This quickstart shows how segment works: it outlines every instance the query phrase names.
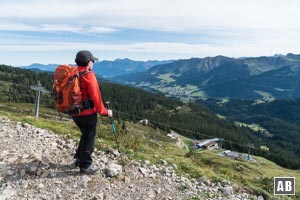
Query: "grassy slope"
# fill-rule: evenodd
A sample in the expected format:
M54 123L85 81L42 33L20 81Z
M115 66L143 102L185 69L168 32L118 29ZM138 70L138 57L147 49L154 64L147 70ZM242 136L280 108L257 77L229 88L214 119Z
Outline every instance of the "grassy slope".
M222 181L224 179L252 188L259 194L273 198L273 182L273 177L289 176L296 177L296 189L297 197L291 197L292 200L300 197L299 191L300 187L300 170L289 170L281 167L261 157L254 157L257 162L251 162L224 158L217 155L218 151L189 151L184 148L180 149L175 145L175 141L166 137L166 132L146 126L129 122L115 121L116 127L118 131L118 136L121 147L121 151L126 153L130 158L141 160L149 160L153 163L159 163L161 159L167 160L169 164L173 163L178 166L177 173L182 174L187 173L196 178L206 175L209 179ZM34 105L30 104L14 104L0 103L0 116L7 116L13 120L29 123L38 127L51 130L67 138L79 139L80 134L77 128L71 120L66 117L64 123L58 120L58 113L51 109L40 107L40 118L33 117ZM96 144L97 148L105 150L116 147L110 125L108 119L100 117L98 128L98 132ZM182 138L187 143L192 141L187 138ZM152 156L157 154L157 157Z

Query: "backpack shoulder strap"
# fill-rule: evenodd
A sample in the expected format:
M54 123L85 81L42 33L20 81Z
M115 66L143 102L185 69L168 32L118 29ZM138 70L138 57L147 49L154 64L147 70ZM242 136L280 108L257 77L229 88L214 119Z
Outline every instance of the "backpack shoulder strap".
M90 71L86 71L88 70L84 71L79 73L79 77L81 77L88 73L92 72Z

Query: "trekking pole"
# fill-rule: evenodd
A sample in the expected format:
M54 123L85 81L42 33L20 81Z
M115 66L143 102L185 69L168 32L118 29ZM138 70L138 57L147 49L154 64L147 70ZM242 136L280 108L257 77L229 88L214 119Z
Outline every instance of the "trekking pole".
M117 136L116 129L114 123L114 121L112 117L108 117L110 118L110 122L112 127L112 131L116 141L118 151L120 155L122 164L126 164L125 163L123 160L122 155L120 150ZM106 108L109 109L110 109L110 103L108 100L106 103L105 101ZM125 168L124 166L124 171L126 175L126 173Z
M61 112L58 111L60 118L60 119L62 122L65 128L66 128L66 124L65 123L62 115Z

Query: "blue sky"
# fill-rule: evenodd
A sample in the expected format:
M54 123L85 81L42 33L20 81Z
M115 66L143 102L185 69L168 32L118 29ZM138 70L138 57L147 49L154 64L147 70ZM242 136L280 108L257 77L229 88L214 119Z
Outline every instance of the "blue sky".
M32 63L48 64L53 63L73 63L76 52L83 49L89 50L101 60L113 60L117 58L128 58L136 60L159 60L214 56L221 55L232 57L257 56L270 56L275 54L300 53L300 1L296 0L200 0L94 0L87 1L77 0L49 0L45 1L31 0L0 0L0 64L4 64L16 66L28 65Z

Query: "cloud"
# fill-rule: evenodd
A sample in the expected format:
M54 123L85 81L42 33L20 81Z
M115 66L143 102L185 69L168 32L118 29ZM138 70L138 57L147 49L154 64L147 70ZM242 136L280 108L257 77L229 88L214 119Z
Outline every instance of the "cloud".
M0 52L52 52L73 51L87 48L104 54L108 52L116 56L123 57L127 55L155 59L155 56L171 58L214 56L220 54L233 57L246 56L271 55L277 53L300 53L300 24L298 20L300 16L298 9L300 5L300 0L253 0L249 1L233 0L144 0L91 0L87 1L77 0L49 0L45 1L27 0L25 4L23 0L12 0L8 1L0 0ZM138 32L147 32L146 37L142 34L134 35ZM174 39L166 39L169 34ZM155 32L155 38L150 34Z
M240 37L244 35L246 39L249 32L258 31L258 33L263 31L269 34L280 31L284 34L289 31L300 33L300 23L297 22L300 17L298 9L300 6L300 1L296 0L253 0L249 1L229 0L163 0L100 0L91 0L87 2L77 0L73 1L65 0L50 0L46 1L28 0L26 2L19 0L1 1L0 14L0 25L4 24L12 30L22 30L26 31L30 30L37 31L68 31L80 33L89 33L100 34L111 33L120 30L128 29L186 33L187 34L200 34L204 32L222 37L223 33L228 35ZM15 24L17 28L8 25ZM265 36L261 34L261 39Z
M96 26L89 26L77 25L59 24L43 24L42 23L40 31L45 31L64 32L71 32L84 34L87 33L94 33L105 34L115 32L117 31L117 29L109 28L110 27Z
M279 53L285 54L291 52L298 52L300 47L291 45L291 43L285 43L280 47L272 43L272 41L265 41L258 46L256 44L248 43L227 45L201 44L191 44L171 42L145 42L121 44L113 44L82 42L56 42L34 41L24 41L22 42L13 43L5 42L0 42L0 50L3 56L0 63L3 63L17 65L25 65L37 62L46 64L53 63L72 63L76 52L83 49L88 49L91 51L101 59L131 58L137 60L153 60L176 59L181 59L195 57L203 57L221 55L231 57L254 56L270 56Z
M18 23L13 23L15 24L9 23L1 23L0 21L0 31L39 31L39 27L31 25Z
M246 55L249 56L254 56L275 54L279 52L285 53L291 52L293 50L298 50L287 44L279 51L278 50L275 45L270 44L271 41L265 41L258 49L256 44L247 43L241 44L233 44L233 46L205 44L193 44L165 42L147 42L141 43L119 44L92 43L78 42L45 42L29 41L22 43L0 43L0 51L15 52L48 52L71 51L89 48L91 51L112 52L118 52L121 58L127 52L142 54L148 54L148 56L152 54L171 55L181 55L185 57L197 57L221 55L233 57L238 57Z
M130 28L148 30L181 31L181 32L190 31L200 31L207 29L258 29L276 29L300 27L300 25L297 21L300 17L298 10L300 6L300 2L296 0L288 0L284 1L276 0L254 0L250 1L228 0L166 0L162 1L158 0L104 0L100 1L96 0L92 0L87 2L80 1L56 0L40 1L32 0L26 1L17 0L13 1L5 1L1 3L0 14L0 19L7 19L15 22L20 20L24 22L55 24L61 21L67 24L90 25L120 28Z
M61 24L48 24L32 25L21 23L14 23L16 24L10 23L11 24L5 23L1 23L0 21L0 31L16 31L37 32L70 32L82 34L93 33L102 34L106 34L118 31L118 30L113 28L100 26L87 26L81 25Z
M100 33L104 34L105 33L110 33L118 31L117 29L107 27L99 26L92 26L88 28L87 31L87 32L94 33Z

